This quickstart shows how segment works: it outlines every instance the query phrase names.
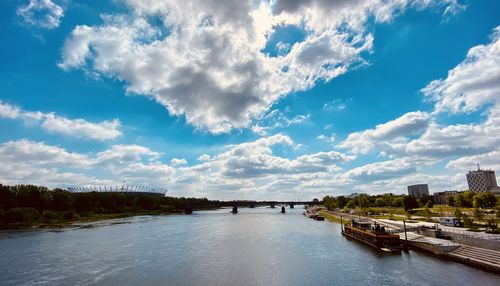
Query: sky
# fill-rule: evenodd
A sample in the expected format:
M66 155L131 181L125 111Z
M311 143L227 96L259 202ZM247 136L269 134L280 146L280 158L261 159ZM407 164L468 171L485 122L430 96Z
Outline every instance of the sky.
M467 189L466 173L479 163L483 169L500 170L500 1L486 0L187 0L123 0L101 1L69 0L2 0L0 6L0 184L35 184L51 187L130 185L154 185L166 187L169 195L204 197L212 199L301 200L359 193L406 193L406 185L427 183L431 192Z

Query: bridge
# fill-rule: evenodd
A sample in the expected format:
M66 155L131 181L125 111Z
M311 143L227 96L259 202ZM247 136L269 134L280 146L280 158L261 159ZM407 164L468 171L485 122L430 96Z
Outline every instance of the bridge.
M271 208L275 208L277 206L282 206L281 212L285 214L285 208L287 205L290 209L294 209L296 205L309 205L316 204L312 201L234 201L230 202L225 202L225 206L233 207L232 211L234 214L237 213L239 208L248 208L263 207L267 206Z

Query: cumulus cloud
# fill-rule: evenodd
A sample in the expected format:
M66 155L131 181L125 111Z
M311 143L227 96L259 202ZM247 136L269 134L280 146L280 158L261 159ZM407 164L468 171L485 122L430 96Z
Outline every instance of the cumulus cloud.
M490 152L472 156L465 156L451 161L447 163L446 167L449 168L459 170L461 171L470 169L471 170L476 168L476 164L480 163L482 168L484 168L496 170L500 170L500 149L496 147L496 149Z
M43 142L35 142L27 140L10 141L0 144L0 166L16 166L20 168L0 168L0 181L14 183L29 183L36 182L52 186L62 186L70 184L92 184L98 182L112 182L116 184L125 179L131 183L162 184L177 190L182 194L203 195L195 192L203 190L209 192L211 197L221 198L221 192L266 192L271 191L280 192L287 191L278 188L277 182L296 182L294 189L299 189L301 184L329 176L333 173L341 170L340 165L351 162L355 157L334 151L320 152L289 158L278 156L273 149L278 146L293 148L294 142L286 135L278 134L253 141L231 146L207 160L191 166L183 166L185 159L176 159L167 164L161 161L162 154L140 145L114 145L100 152L86 154L71 152L61 147L49 145ZM54 174L53 178L43 181L40 174Z
M36 142L24 139L16 141L10 141L0 144L0 179L2 183L14 184L25 183L52 186L65 186L73 184L85 185L92 184L117 184L124 178L140 183L164 183L168 181L170 175L174 172L174 168L157 160L161 154L143 146L135 145L114 145L103 151L92 154L85 154L69 151L64 148L47 144L43 142ZM160 174L165 176L159 178Z
M376 126L375 128L349 134L347 138L338 144L337 147L350 150L351 152L365 154L382 145L392 140L399 139L403 139L410 135L420 132L423 132L430 123L430 117L428 113L419 111L407 113L396 119Z
M16 12L18 16L22 18L23 21L26 25L44 29L52 29L57 28L60 24L61 19L64 15L64 11L62 7L56 4L50 0L29 0L29 3L25 4L18 7Z
M52 113L45 113L38 111L25 111L18 107L0 101L0 117L11 119L19 119L24 120L25 123L33 123L40 124L41 127L46 130L53 133L57 133L73 137L104 141L115 139L123 134L120 132L121 124L118 119L109 120L96 123L90 122L84 119L71 119Z
M0 117L12 119L14 119L18 118L21 112L21 111L18 107L11 105L7 103L2 103L4 102L0 101Z
M301 1L294 4L289 1L268 2L247 0L203 1L188 0L180 2L172 0L154 1L127 0L128 14L103 15L103 24L98 26L77 25L65 42L59 66L66 70L79 68L93 71L104 76L121 80L125 83L129 92L151 97L167 108L172 116L185 116L188 123L214 133L228 132L234 128L245 128L256 125L252 123L265 113L273 103L290 93L311 88L320 80L328 81L344 73L351 67L363 63L362 53L373 50L373 36L365 30L368 19L373 16L376 22L390 21L393 17L410 7L422 8L433 5L449 6L454 1L390 0L322 1ZM304 31L307 36L303 41L293 44L277 56L266 55L263 51L269 39L279 27L293 26ZM160 25L151 22L152 18L160 19ZM257 132L263 134L264 130L256 128Z
M317 139L318 140L319 140L331 143L335 142L336 139L335 134L336 133L333 133L329 136L322 134L321 134L315 138Z
M203 154L201 155L196 159L199 161L207 161L211 159L211 157L207 154Z
M479 45L474 47L469 50L464 61L448 72L447 78L436 80L425 87L422 91L429 99L436 102L435 107L436 112L441 112L448 111L454 113L459 113L476 111L482 106L488 103L499 105L500 95L500 26L494 29L491 42L485 45Z
M339 175L338 178L341 181L354 182L369 183L375 181L385 180L389 179L398 178L411 173L416 172L417 169L414 163L406 159L395 159L397 160L392 160L367 164L350 170L344 173Z
M187 164L187 160L182 158L181 159L177 158L172 158L170 162L172 166L176 166L183 165Z
M89 166L92 164L86 155L75 153L71 153L60 147L48 145L42 142L35 142L27 140L20 140L18 141L10 141L0 144L0 161L4 164L11 162L36 163L37 164L64 165L74 164L76 166Z
M385 184L394 186L428 180L441 190L465 188L465 172L479 163L486 168L500 169L500 161L498 156L500 141L500 105L498 101L500 93L498 82L500 49L498 35L499 27L494 29L490 44L474 46L468 52L465 60L449 71L446 78L431 82L423 91L426 95L435 102L435 109L433 113L417 112L410 112L392 121L378 125L375 128L353 133L336 147L347 149L355 153L365 154L373 150L378 150L380 155L388 156L391 160L366 164L337 175L335 179L345 184L368 183L376 189ZM478 122L463 124L439 124L440 117L452 113L469 113L480 109L484 110L481 115L485 118ZM445 163L447 168L439 175L430 175L422 172L427 168L436 168L441 163ZM418 181L418 176L423 176Z

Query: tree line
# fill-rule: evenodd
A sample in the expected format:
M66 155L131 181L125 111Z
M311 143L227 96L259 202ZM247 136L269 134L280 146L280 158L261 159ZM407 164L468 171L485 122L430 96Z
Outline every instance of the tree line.
M451 206L460 207L465 207L472 208L470 207L479 208L494 208L498 201L494 194L490 192L485 192L477 193L470 191L465 191L457 194L453 196L449 196L447 199L447 205Z
M42 186L26 185L6 186L0 184L0 226L7 227L17 224L42 223L69 221L90 217L100 214L123 214L146 213L172 213L183 212L189 209L210 209L220 207L228 203L217 201L211 201L206 198L183 198L135 195L123 193L104 193L100 192L78 193L73 193L59 188L51 190Z
M401 195L397 195L390 193L385 194L375 195L371 196L367 194L360 194L353 198L342 196L333 197L331 196L325 196L323 199L323 203L329 210L333 210L336 208L347 210L353 209L357 207L361 208L376 207L394 207L403 208L407 211L415 208L422 207L432 208L434 204L434 196L430 195L418 199L413 196ZM448 198L447 204L455 207L494 208L500 201L495 195L490 192L485 192L477 193L469 191L464 191Z
M352 198L344 196L336 196L338 197L326 196L323 199L323 203L326 208L330 210L337 208L343 209L345 211L359 207L359 208L378 207L394 207L403 208L406 210L411 210L420 207L432 207L434 204L434 196L425 196L419 199L418 199L413 196L397 195L389 193L387 194L375 195L371 196L367 194L360 194Z

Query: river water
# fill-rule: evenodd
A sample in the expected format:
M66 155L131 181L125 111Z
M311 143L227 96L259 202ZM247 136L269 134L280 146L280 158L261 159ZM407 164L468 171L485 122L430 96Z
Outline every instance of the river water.
M398 255L380 253L354 241L347 240L340 235L340 226L334 223L314 221L303 216L301 208L293 210L288 209L286 214L279 213L279 209L257 208L253 209L241 209L239 214L233 215L227 210L197 212L193 215L143 216L103 222L84 227L76 227L63 230L8 231L0 232L0 285L7 285L267 285L500 285L500 277L477 269L412 251Z

